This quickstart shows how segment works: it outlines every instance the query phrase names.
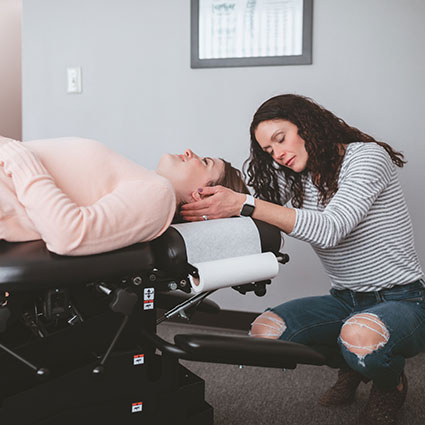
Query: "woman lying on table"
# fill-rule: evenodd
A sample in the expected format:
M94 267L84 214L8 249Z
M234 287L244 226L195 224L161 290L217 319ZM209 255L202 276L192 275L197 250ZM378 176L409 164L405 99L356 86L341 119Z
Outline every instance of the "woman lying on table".
M0 137L0 238L9 241L24 241L43 239L50 251L64 255L89 255L113 250L139 242L152 240L160 235L167 229L174 217L178 206L186 202L199 200L201 196L197 191L198 187L218 184L239 191L247 190L238 171L223 159L200 157L188 149L181 155L167 154L161 157L156 171L150 171L114 152L102 144L92 140L74 138L48 139L22 143L17 141Z

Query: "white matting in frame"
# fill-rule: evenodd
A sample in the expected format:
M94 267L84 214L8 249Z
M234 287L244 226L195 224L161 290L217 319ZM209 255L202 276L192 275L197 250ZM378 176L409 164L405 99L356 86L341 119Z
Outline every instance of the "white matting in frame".
M312 12L312 0L192 0L191 20L192 26L192 68L205 67L240 66L311 64Z

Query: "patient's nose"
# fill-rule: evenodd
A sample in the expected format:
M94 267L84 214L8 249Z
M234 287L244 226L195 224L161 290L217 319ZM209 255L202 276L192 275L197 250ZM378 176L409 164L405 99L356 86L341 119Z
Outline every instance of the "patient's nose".
M190 160L194 155L194 154L190 149L186 149L184 153L185 157L189 158Z

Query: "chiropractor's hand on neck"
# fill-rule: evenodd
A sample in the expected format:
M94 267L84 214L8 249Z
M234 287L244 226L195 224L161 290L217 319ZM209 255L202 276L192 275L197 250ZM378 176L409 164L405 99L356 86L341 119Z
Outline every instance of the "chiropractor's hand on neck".
M202 199L196 202L185 204L181 206L181 214L186 221L198 221L208 219L226 218L240 215L241 208L246 198L246 194L238 193L221 186L215 186L211 187L204 187L198 190ZM296 209L290 208L262 200L256 198L255 203L255 209L251 217L263 221L278 227L286 233L291 233L295 225L296 217Z
M210 219L225 218L235 216L239 216L240 210L245 200L246 196L245 194L235 192L222 186L202 187L198 191L202 199L198 201L182 205L181 208L181 214L186 221L198 221L203 220L203 216L207 216Z

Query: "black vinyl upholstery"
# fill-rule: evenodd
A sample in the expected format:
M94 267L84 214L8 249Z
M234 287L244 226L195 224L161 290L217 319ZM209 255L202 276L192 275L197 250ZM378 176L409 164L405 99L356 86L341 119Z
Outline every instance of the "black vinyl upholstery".
M184 240L178 231L170 227L163 235L153 241L146 243L140 243L121 249L100 254L85 256L61 256L48 251L42 240L13 243L0 241L0 291L24 291L34 289L47 289L53 287L62 287L106 279L113 279L135 274L155 268L165 269L172 271L183 268L187 261L186 250ZM254 219L259 232L263 252L270 251L277 254L281 243L280 231L275 227Z
M0 291L20 291L46 289L53 287L63 287L105 279L116 279L126 276L136 274L143 270L151 270L155 265L153 254L148 243L140 243L118 250L90 256L60 256L48 251L43 241L39 240L30 242L14 243L0 241Z
M326 361L325 357L317 351L303 345L286 341L278 341L269 339L238 336L231 336L200 334L182 334L175 336L175 342L177 346L189 354L190 358L208 362L236 364L251 366L273 367L293 369L298 364L303 364L324 365Z
M198 334L175 335L175 345L160 338L157 333L157 307L162 307L173 310L173 303L195 303L184 312L188 318L197 307L204 311L219 312L219 307L215 303L186 297L182 291L190 292L188 275L192 266L188 264L185 242L181 234L171 226L162 236L151 242L135 244L122 249L90 256L60 256L48 251L43 241L16 243L0 242L0 423L11 425L52 425L74 423L101 423L105 425L144 423L182 423L186 425L213 424L212 408L204 401L204 382L178 363L180 359L208 362L294 369L298 363L319 365L326 364L325 356L311 348L295 343L246 337ZM281 232L276 227L254 220L258 230L263 252L272 252L280 258ZM249 282L246 286L264 285L269 283L265 282ZM141 355L144 363L134 363Z

